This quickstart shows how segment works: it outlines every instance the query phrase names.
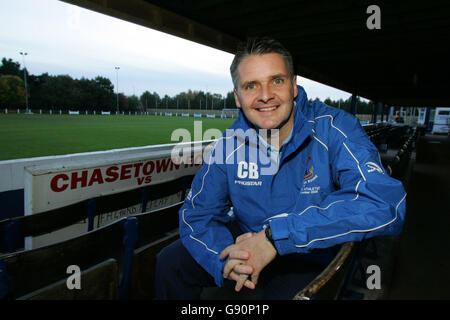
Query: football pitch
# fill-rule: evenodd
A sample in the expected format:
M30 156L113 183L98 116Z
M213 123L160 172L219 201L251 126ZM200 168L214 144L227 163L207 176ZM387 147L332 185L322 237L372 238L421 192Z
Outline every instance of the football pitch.
M202 135L206 130L215 128L223 132L233 123L234 119L203 118L132 115L111 116L107 115L76 115L0 114L0 160L5 160L67 154L107 150L121 148L144 146L178 142L182 140L171 141L172 132L177 129L187 129L191 134L192 140L194 140L194 121L201 121Z

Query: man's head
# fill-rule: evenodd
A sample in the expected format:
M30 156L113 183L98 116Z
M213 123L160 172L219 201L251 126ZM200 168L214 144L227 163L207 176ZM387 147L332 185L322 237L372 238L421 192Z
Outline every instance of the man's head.
M271 53L277 53L283 58L285 62L291 78L294 76L294 70L292 57L290 53L281 43L274 39L266 37L256 37L254 38L249 38L246 43L242 43L238 46L237 51L230 67L230 71L233 84L235 89L238 89L239 76L238 69L239 64L245 59L253 55L261 55Z
M280 139L282 142L289 133L293 123L293 100L297 94L296 78L294 74L293 67L292 58L290 54L278 41L267 38L255 38L249 40L246 44L240 47L231 65L230 70L234 86L234 93L237 106L242 109L247 119L258 129L280 129Z

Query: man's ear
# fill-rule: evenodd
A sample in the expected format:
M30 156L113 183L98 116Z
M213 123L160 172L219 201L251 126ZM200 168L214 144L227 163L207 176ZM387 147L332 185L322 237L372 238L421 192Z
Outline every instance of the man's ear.
M241 104L239 98L236 88L234 88L233 93L234 91L234 95L236 106L239 108L241 108Z

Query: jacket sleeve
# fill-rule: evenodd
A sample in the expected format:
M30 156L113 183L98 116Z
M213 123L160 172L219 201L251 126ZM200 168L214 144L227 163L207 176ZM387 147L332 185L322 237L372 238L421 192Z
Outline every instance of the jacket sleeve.
M191 189L182 206L179 212L179 223L180 237L183 244L193 257L207 272L213 276L217 285L221 286L223 282L223 269L225 261L220 259L220 254L223 249L234 243L230 230L224 225L232 219L228 214L231 206L229 201L226 172L223 166L214 162L214 157L210 155L206 156L202 166L195 176L191 185Z
M384 235L397 235L401 232L404 222L406 207L406 194L401 182L388 176L380 161L378 150L371 142L355 117L346 116L345 132L339 129L344 127L343 123L337 119L329 131L328 148L331 174L338 190L327 195L319 205L311 205L300 212L291 213L286 216L274 219L269 222L278 252L282 255L296 252L307 253L314 248L325 248L349 241L360 241L366 238Z

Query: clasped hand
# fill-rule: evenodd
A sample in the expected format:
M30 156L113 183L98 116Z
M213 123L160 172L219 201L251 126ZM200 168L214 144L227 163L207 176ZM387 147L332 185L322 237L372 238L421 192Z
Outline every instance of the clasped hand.
M235 244L229 246L222 251L220 255L221 260L227 258L223 271L223 277L229 279L236 281L235 291L240 291L244 286L250 289L255 289L261 272L276 256L276 250L272 244L266 239L264 230L257 233L246 233L240 236L236 239Z

